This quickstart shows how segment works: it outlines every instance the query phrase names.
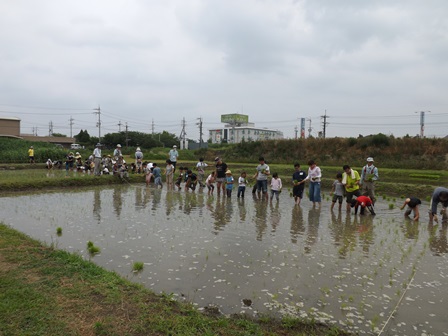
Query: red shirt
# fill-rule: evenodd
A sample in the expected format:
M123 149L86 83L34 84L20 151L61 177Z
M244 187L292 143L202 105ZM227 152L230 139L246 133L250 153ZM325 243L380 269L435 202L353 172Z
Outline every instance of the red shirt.
M366 206L371 206L373 204L371 199L369 198L371 197L365 196L361 196L357 197L357 205ZM364 203L364 205L361 204Z

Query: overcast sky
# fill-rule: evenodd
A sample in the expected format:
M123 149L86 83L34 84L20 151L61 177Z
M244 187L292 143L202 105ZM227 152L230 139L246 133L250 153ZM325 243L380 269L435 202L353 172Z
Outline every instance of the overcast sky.
M126 122L130 131L159 132L164 129L179 136L183 117L186 122L187 137L197 140L199 136L198 119L202 117L205 140L209 129L221 127L220 114L243 113L257 126L281 130L285 137L294 137L301 118L306 118L306 135L310 124L313 137L322 129L322 116L327 113L326 137L341 137L373 134L416 135L420 133L420 112L425 111L425 136L446 136L448 132L448 0L351 1L235 0L72 0L1 0L0 8L0 117L20 117L22 134L37 131L38 135L48 135L50 121L54 132L70 135L70 117L73 135L86 128L91 135L98 136L98 116L93 109L101 106L101 135L124 129Z

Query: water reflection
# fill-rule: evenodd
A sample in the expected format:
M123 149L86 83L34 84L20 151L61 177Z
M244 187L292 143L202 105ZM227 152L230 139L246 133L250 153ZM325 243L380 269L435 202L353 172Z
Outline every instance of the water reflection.
M429 225L427 230L419 230L418 224L413 221L402 221L400 230L395 223L400 211L388 210L387 202L377 201L378 216L357 216L344 212L330 212L330 203L322 203L322 209L315 209L305 200L299 207L289 203L272 203L248 197L244 199L210 196L199 192L189 193L123 185L76 192L60 192L9 197L2 197L0 204L0 220L40 240L51 243L56 239L59 248L83 254L87 240L95 241L102 249L102 253L94 257L94 262L125 276L129 276L133 261L141 261L148 265L135 279L156 292L187 293L189 299L200 306L207 302L216 303L225 314L241 311L241 298L252 298L254 312L279 314L295 312L299 316L307 316L320 322L339 321L342 326L360 334L377 333L371 325L380 326L394 308L410 277L416 275L397 316L401 318L400 334L413 334L414 326L423 335L422 325L437 326L434 322L447 324L442 312L448 284L446 273L446 261L448 257L447 224ZM54 238L55 229L63 224L63 236ZM440 329L427 329L432 334L441 334ZM64 224L57 221L64 212ZM79 215L86 219L79 222Z
M267 203L262 200L254 200L255 214L254 220L255 224L256 232L256 239L260 242L263 238L264 233L265 234L267 226Z
M120 219L120 217L122 209L122 201L121 188L114 188L113 195L113 204L115 213L118 219Z
M228 200L227 197L217 197L216 200L214 210L212 206L210 208L212 212L212 217L214 219L213 234L217 234L224 229L225 225L230 221L232 213L231 200ZM215 198L211 197L212 201ZM228 207L225 207L227 203Z
M374 238L373 222L374 216L366 214L367 215L359 215L359 223L357 223L360 245L366 257L368 256L370 247L373 244ZM355 219L357 222L358 216L355 216Z
M309 210L308 215L308 228L307 235L304 248L305 253L311 253L311 246L315 244L318 238L319 224L320 219L321 209L320 207L314 207Z
M448 248L447 233L448 224L445 220L439 225L434 225L431 221L428 225L429 238L429 242L430 248L434 255L439 256L448 252Z
M280 223L281 219L281 215L279 209L279 202L275 202L275 204L272 203L274 202L270 202L270 217L271 225L272 229L271 232L276 232L276 230Z
M93 215L94 217L97 221L99 224L101 221L101 190L97 188L94 191L93 210Z
M418 239L419 231L419 221L416 221L408 217L404 217L404 223L400 226L402 231L407 239L414 239L412 240Z
M246 215L247 211L246 210L244 198L239 198L237 199L238 205L239 216L240 220L244 222L246 219Z
M303 212L301 207L299 206L293 206L292 209L291 221L290 230L291 241L293 244L297 244L298 236L303 236L303 235L305 231L305 227L303 217Z

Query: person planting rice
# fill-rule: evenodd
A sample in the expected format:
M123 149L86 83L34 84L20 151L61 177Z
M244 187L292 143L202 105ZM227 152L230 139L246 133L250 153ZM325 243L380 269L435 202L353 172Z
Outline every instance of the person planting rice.
M375 213L373 207L373 201L367 196L360 196L352 199L350 204L352 208L355 208L355 215L357 214L358 210L359 207L360 209L360 214L363 215L365 214L365 209L367 208L373 216Z
M434 191L432 196L429 216L430 214L430 220L435 220L433 221L438 222L437 211L437 205L442 202L442 209L440 213L441 214L443 219L447 218L446 217L446 209L448 205L448 188L441 187L437 187Z
M406 206L407 205L408 207L404 215L405 217L409 218L409 216L412 212L413 210L414 214L414 219L416 222L419 218L419 205L421 205L421 201L419 198L413 197L408 197L410 198L406 198L403 205L402 205L400 209L403 210Z

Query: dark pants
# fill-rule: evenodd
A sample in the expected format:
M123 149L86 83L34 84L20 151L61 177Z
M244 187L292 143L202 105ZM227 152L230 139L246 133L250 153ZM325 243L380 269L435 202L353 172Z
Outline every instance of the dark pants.
M238 189L237 196L239 199L240 195L243 199L244 197L244 195L246 187L244 186L239 186Z

